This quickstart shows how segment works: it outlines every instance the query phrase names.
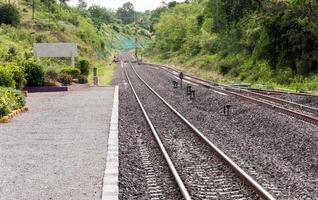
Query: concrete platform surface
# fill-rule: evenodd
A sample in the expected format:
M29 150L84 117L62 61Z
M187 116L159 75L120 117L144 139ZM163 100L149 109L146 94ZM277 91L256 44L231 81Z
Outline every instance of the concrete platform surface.
M30 94L27 100L30 110L29 112L15 118L10 124L0 124L0 200L50 200L65 199L88 200L101 199L104 173L106 160L107 145L107 141L114 94L114 87L106 88L90 88L71 92L49 93L40 93Z

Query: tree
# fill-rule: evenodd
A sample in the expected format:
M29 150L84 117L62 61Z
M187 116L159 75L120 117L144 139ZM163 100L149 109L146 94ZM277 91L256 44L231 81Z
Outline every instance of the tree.
M60 2L61 3L65 5L68 5L66 3L70 1L71 0L59 0Z
M117 14L118 18L120 18L123 24L130 24L134 22L134 18L135 12L133 4L130 2L126 2L128 3L123 4L122 8L120 8L117 10Z
M77 6L80 11L85 11L87 8L87 4L86 0L78 0L78 5Z
M168 3L168 8L172 8L176 7L177 3L176 1L173 1Z
M150 22L150 32L154 32L155 31L154 27L156 23L157 24L159 22L161 14L165 12L167 9L167 7L161 7L157 8L155 10L151 11Z
M97 28L101 28L99 27L104 23L110 23L114 22L114 20L112 16L111 12L110 12L105 8L98 5L92 5L88 10L89 13L94 23Z
M206 5L205 12L206 16L214 19L214 28L213 26L211 30L218 31L225 28L229 25L233 23L236 23L246 15L251 12L259 8L261 5L259 0L209 0Z

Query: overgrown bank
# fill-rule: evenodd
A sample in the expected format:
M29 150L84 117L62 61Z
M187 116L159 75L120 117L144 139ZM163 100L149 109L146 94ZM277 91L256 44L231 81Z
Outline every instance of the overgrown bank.
M172 63L191 73L211 80L230 83L245 82L251 83L254 87L277 88L286 88L298 91L318 91L318 5L317 1L297 0L284 1L230 0L205 0L176 4L162 10L159 20L154 29L154 39L151 47L145 52L148 59L159 62Z

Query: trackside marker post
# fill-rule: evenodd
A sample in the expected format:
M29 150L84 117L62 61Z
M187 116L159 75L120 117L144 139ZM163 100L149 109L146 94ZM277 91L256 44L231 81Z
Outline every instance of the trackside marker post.
M182 87L182 81L184 77L183 73L181 72L180 71L179 77L181 81L180 84L181 89Z

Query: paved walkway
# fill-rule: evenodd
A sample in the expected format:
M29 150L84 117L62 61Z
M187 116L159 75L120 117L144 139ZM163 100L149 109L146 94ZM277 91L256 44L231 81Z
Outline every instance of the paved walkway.
M101 199L103 179L106 161L107 139L111 114L114 88L91 88L78 91L63 93L44 93L30 94L27 99L30 111L16 118L10 124L0 124L0 200L46 200L50 199L55 200L67 200L71 199L78 200L88 200Z

